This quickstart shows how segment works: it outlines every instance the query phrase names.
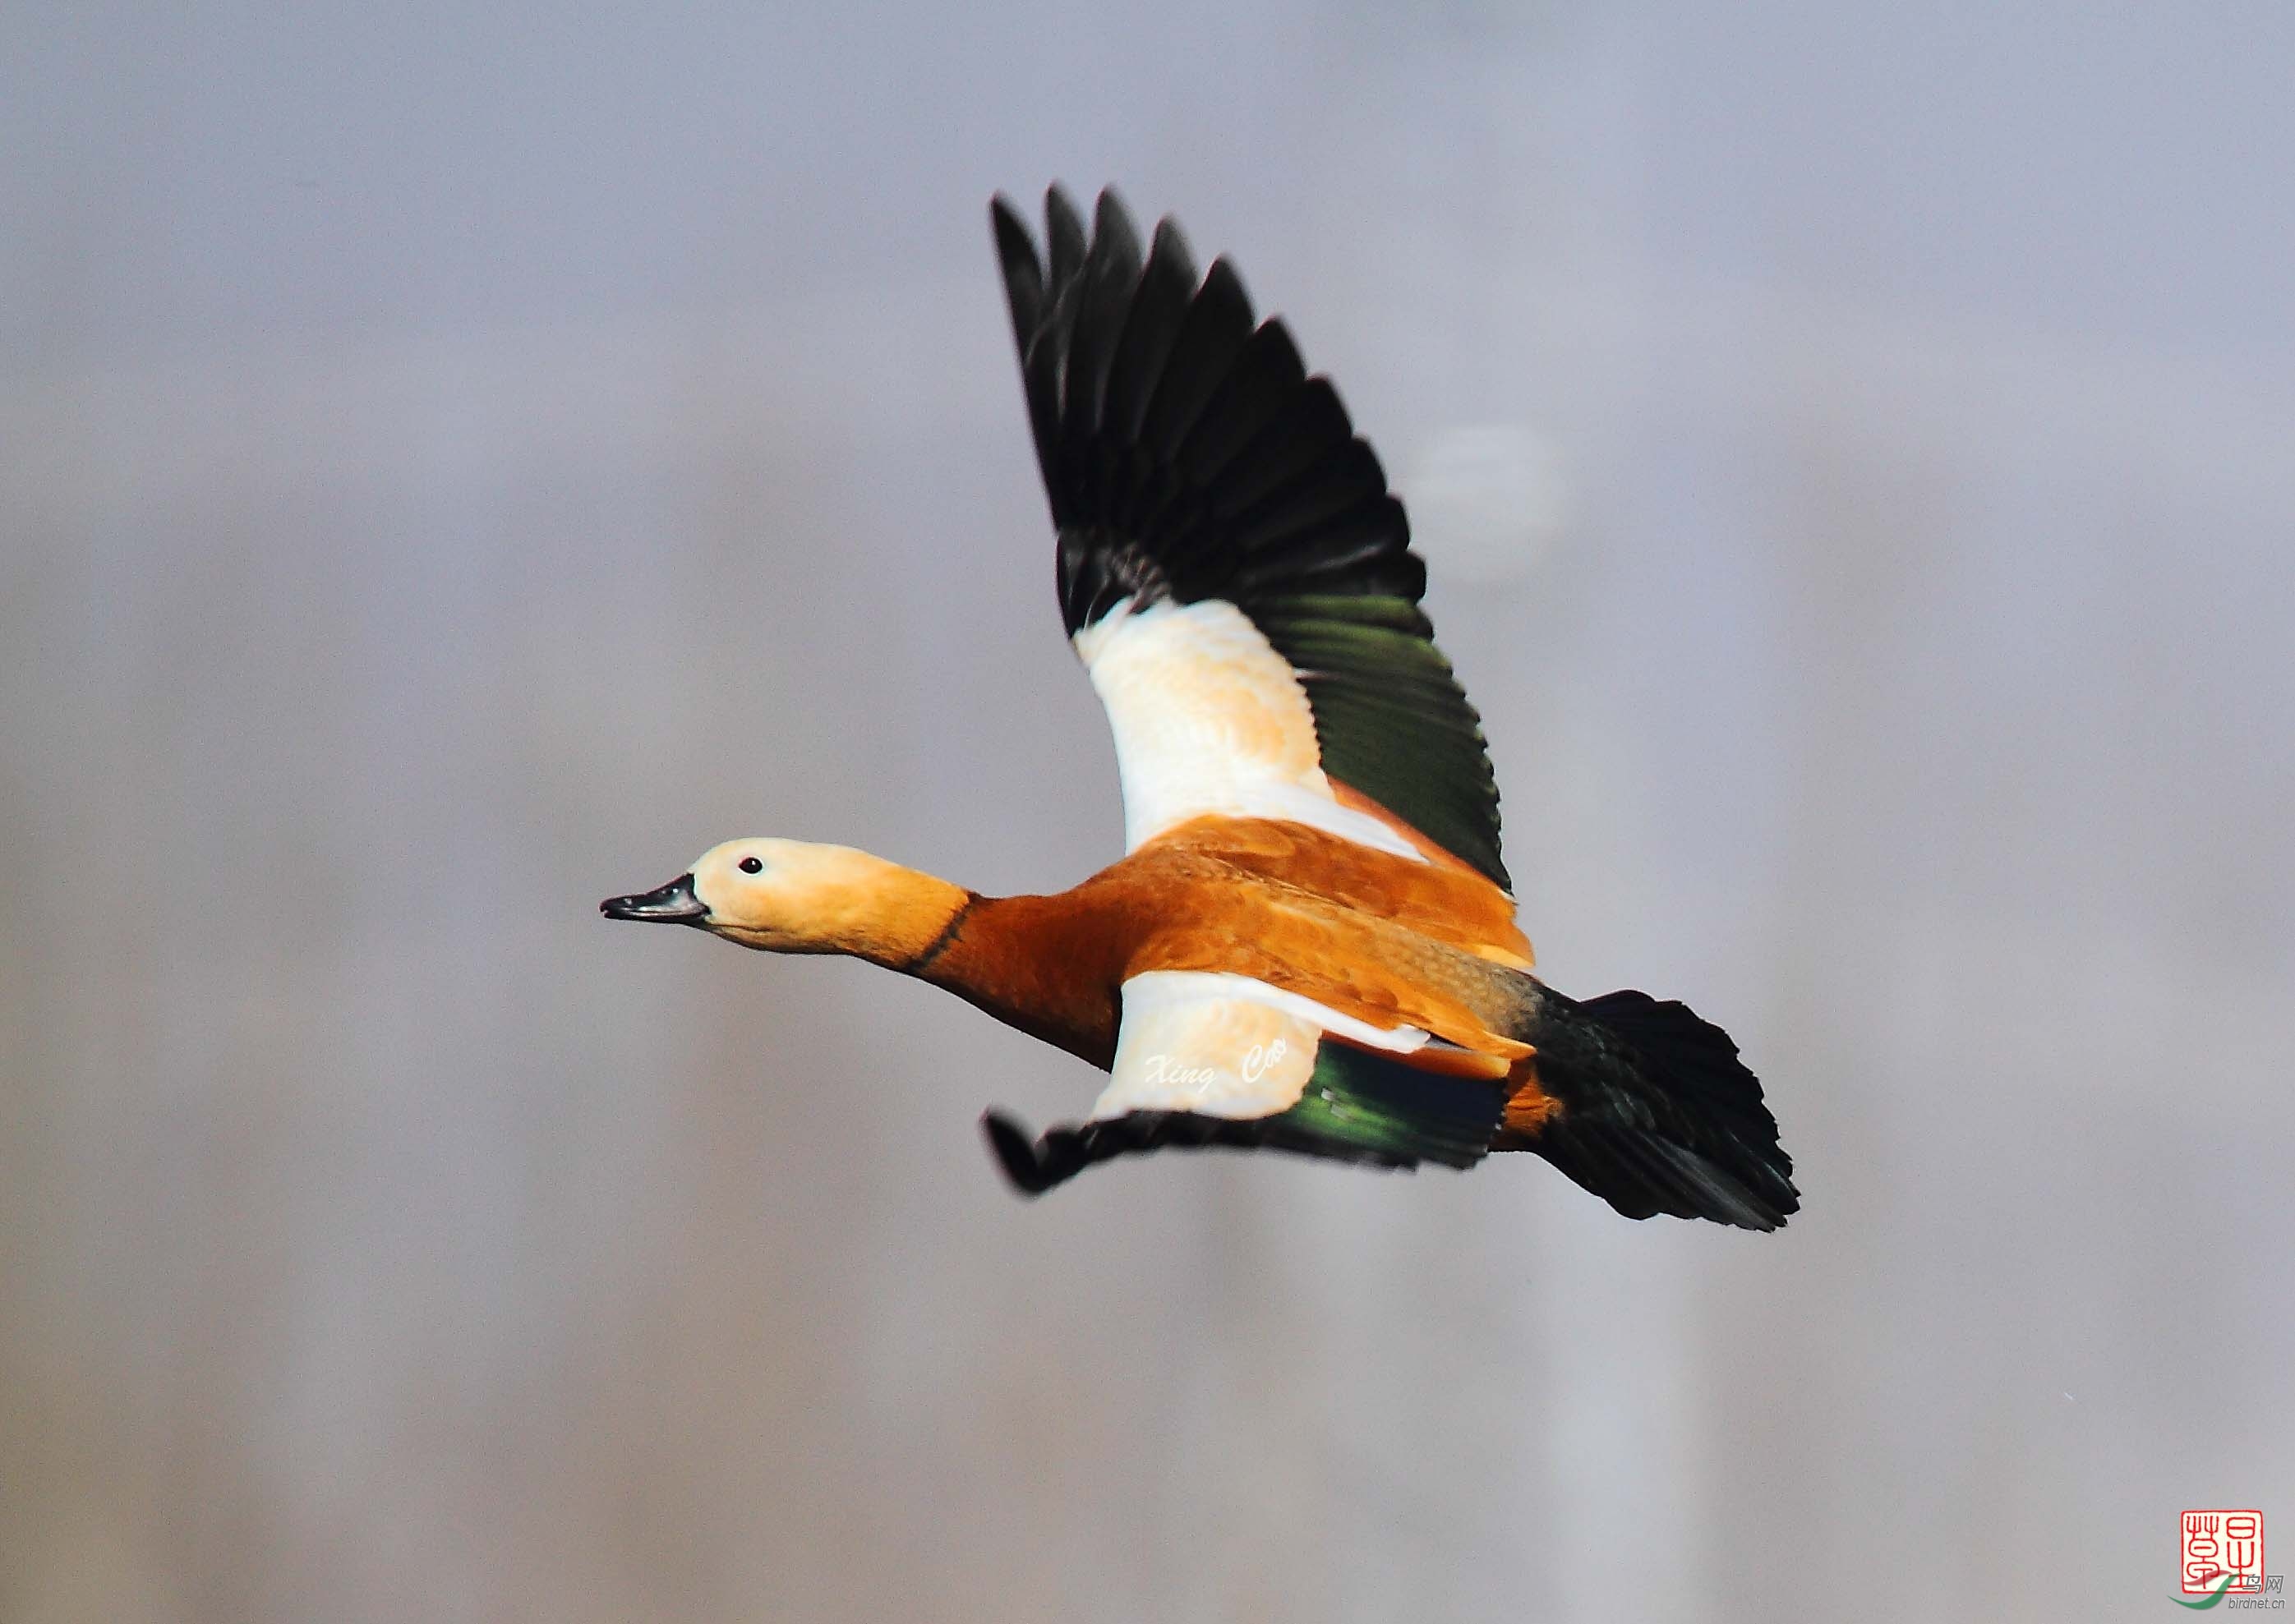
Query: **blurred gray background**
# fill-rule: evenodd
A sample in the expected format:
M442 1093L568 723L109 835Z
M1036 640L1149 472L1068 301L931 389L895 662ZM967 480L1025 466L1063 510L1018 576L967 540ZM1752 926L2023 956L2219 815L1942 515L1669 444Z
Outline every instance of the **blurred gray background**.
M2184 1506L2261 1506L2270 1552L2295 1551L2294 1104L2295 15L2288 7L1433 5L1202 0L1115 9L124 7L19 4L0 32L0 1607L6 1620L1872 1619L2167 1617ZM1808 1204L1780 1236L1620 1219L1531 1158L1405 1179L1267 1158L1168 1155L1107 1168L1033 1205L1006 1193L976 1134L984 1104L1072 1115L1097 1076L937 993L848 962L779 960L597 919L598 897L664 881L718 838L759 832L852 842L991 891L1058 889L1118 854L1121 822L1104 722L1058 632L1048 536L987 238L985 200L1057 177L1180 216L1334 375L1414 510L1444 643L1488 719L1527 926L1558 984L1680 995L1730 1027L1768 1082Z

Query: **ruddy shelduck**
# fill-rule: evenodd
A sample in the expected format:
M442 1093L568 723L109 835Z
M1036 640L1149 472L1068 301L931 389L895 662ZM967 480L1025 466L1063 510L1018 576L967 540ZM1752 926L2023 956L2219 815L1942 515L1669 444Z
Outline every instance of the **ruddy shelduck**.
M1108 713L1122 779L1127 854L1058 895L991 897L850 848L753 837L717 845L668 885L602 903L610 918L682 923L770 952L852 954L936 985L1112 1074L1087 1120L1033 1137L995 1111L983 1118L992 1149L1017 1187L1033 1195L1112 1155L1174 1147L1269 1147L1392 1167L1474 1165L1490 1150L1531 1150L1631 1218L1662 1212L1771 1230L1799 1207L1791 1166L1760 1088L1727 1035L1682 1006L1629 991L1575 1001L1538 979L1500 857L1497 792L1479 720L1433 640L1403 509L1327 379L1308 373L1282 320L1258 321L1234 267L1221 257L1199 276L1178 227L1165 218L1144 252L1121 201L1104 191L1090 231L1058 187L1048 194L1046 252L1002 197L991 214L1057 545L1057 589L1066 631Z

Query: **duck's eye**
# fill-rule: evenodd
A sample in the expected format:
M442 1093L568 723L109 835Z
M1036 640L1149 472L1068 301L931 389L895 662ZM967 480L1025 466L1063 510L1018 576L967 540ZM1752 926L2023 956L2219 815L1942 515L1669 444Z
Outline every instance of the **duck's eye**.
M741 859L737 866L745 873L754 875L759 873L764 866L760 859L753 855Z

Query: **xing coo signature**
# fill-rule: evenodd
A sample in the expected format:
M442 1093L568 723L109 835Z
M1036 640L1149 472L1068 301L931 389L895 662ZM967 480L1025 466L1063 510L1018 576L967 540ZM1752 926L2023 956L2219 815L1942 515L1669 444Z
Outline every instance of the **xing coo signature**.
M1151 1083L1205 1090L1215 1084L1220 1073L1216 1067L1189 1065L1175 1061L1168 1055L1156 1053L1145 1061L1145 1080ZM1290 1050L1286 1041L1278 1037L1267 1043L1253 1045L1243 1056L1238 1071L1245 1084L1256 1083L1271 1067L1282 1061Z

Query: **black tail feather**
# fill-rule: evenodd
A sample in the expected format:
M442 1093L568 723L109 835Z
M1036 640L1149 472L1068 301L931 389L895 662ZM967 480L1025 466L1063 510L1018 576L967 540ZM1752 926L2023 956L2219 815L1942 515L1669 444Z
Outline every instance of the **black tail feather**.
M1762 1230L1776 1229L1800 1207L1790 1157L1778 1143L1776 1126L1754 1075L1740 1062L1734 1041L1678 1001L1660 1001L1629 990L1580 1002L1545 988L1539 1016L1524 1038L1537 1046L1539 1082L1561 1108L1524 1144L1628 1217L1641 1219L1661 1212Z

